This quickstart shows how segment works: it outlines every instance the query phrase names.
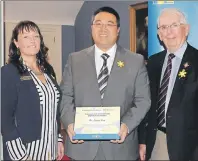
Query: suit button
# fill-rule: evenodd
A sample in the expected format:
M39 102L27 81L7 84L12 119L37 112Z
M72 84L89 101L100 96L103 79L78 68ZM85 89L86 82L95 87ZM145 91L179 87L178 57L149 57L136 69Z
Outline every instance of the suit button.
M157 131L157 128L154 128L154 131Z
M168 118L171 118L173 116L167 115Z

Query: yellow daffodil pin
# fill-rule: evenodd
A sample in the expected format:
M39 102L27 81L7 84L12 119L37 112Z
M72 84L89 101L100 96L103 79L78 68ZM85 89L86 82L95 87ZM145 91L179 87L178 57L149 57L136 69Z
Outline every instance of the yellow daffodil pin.
M185 69L182 69L182 71L180 71L178 75L179 75L180 78L185 78L187 73Z
M123 66L124 68L124 62L122 61L118 61L117 63L118 67L122 68Z

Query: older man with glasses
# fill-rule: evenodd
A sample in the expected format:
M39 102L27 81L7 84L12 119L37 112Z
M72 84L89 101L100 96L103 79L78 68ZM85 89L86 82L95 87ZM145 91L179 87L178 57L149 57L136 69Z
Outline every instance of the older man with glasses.
M198 136L198 50L191 46L187 41L187 37L189 33L189 26L183 13L175 8L163 9L158 19L158 35L163 44L164 44L165 50L150 57L148 63L148 68L151 90L151 108L144 120L139 127L140 153L141 159L162 160L191 160L197 144Z

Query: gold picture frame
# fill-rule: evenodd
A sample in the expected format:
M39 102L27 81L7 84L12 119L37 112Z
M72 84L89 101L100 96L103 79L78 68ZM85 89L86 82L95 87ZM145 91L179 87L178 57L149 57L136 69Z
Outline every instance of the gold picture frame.
M137 52L137 32L136 30L137 26L136 21L137 23L137 18L139 20L138 14L136 13L140 13L138 12L143 10L141 9L146 9L147 13L147 17L148 15L148 2L142 2L144 3L140 3L135 5L131 5L130 8L130 50L133 52ZM145 10L144 11L145 13Z

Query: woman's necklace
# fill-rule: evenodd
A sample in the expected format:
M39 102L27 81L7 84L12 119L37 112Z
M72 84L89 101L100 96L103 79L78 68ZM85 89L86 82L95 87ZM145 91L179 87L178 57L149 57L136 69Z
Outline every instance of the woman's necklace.
M43 72L39 71L39 72L34 70L30 70L36 75L43 75Z
M39 71L33 69L29 67L28 68L36 75L43 75L43 72L39 70Z
M25 61L23 61L23 64L28 68L36 75L43 75L43 72L39 70L40 71L35 70L32 68L28 66L27 66Z

